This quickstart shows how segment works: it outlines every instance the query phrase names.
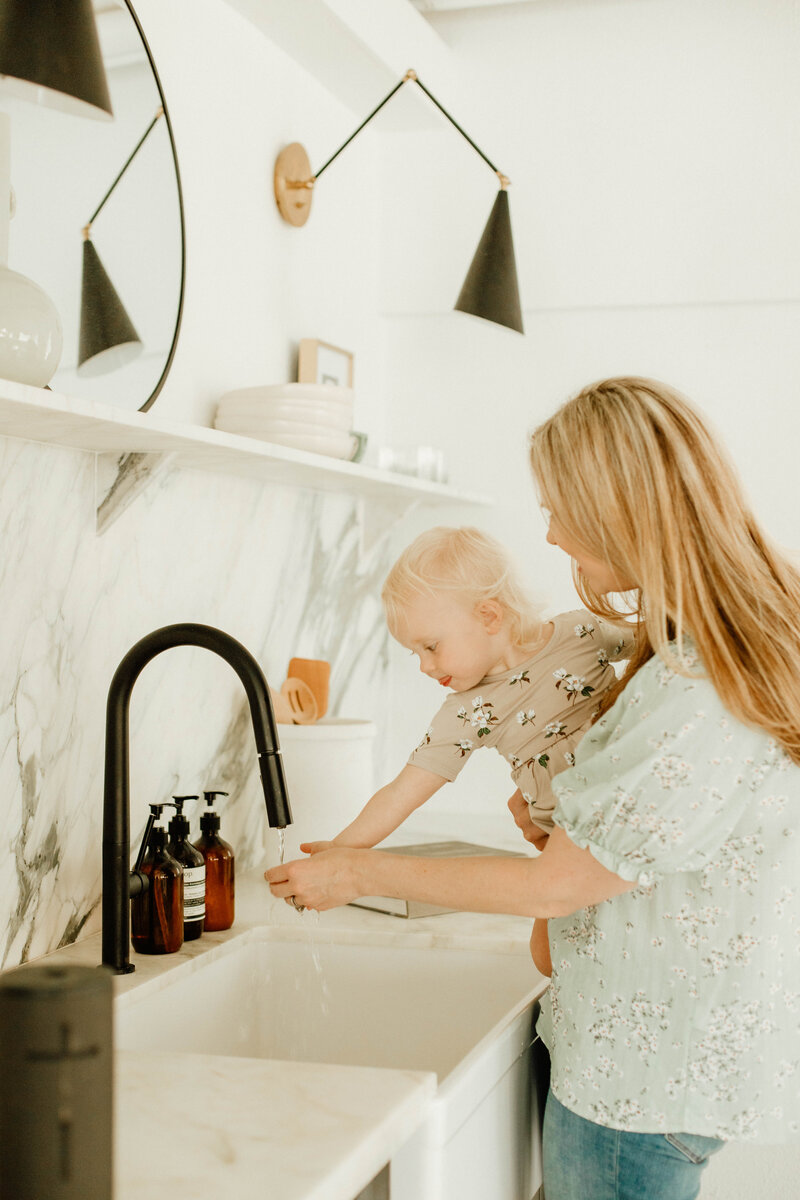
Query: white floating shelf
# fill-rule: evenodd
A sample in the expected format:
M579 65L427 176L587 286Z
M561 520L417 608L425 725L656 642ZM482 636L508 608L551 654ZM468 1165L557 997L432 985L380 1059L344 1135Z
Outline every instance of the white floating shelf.
M495 502L489 497L463 492L450 486L384 471L201 426L183 425L166 421L152 413L131 412L15 382L0 380L0 435L99 453L169 453L175 466L251 476L265 482L350 494L386 505L443 504L459 503L488 506Z

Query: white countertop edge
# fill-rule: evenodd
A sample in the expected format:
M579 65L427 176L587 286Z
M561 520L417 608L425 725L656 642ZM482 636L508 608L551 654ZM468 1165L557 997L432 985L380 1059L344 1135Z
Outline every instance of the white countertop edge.
M115 1194L119 1200L133 1200L154 1185L177 1197L212 1200L234 1195L238 1200L262 1200L265 1194L281 1196L281 1200L353 1200L410 1137L424 1117L437 1087L432 1073L203 1055L117 1052Z

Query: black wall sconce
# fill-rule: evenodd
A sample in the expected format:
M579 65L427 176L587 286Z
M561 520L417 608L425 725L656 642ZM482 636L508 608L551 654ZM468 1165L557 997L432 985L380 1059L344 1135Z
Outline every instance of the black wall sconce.
M523 328L507 191L510 181L497 168L417 77L416 72L410 69L387 95L316 173L312 173L307 153L301 143L293 143L281 151L275 164L274 181L275 198L280 212L286 221L295 226L304 225L310 213L312 189L322 174L346 147L408 81L415 83L496 174L500 182L500 189L454 308L523 333Z
M4 91L20 98L77 115L106 119L114 117L99 44L91 0L0 0L0 73Z
M121 301L102 263L91 238L91 227L156 125L164 115L164 107L160 107L83 229L84 238L79 343L77 374L82 377L95 377L117 369L136 358L143 348L138 334Z

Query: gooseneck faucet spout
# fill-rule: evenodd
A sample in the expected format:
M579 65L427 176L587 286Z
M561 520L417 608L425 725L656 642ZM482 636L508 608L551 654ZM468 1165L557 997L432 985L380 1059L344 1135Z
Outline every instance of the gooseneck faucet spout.
M189 645L206 648L221 656L232 666L241 680L248 698L269 825L283 829L292 819L280 753L273 709L267 682L257 661L238 641L216 628L200 624L181 623L167 626L152 632L135 644L122 659L113 677L108 693L106 721L102 872L102 962L121 975L135 970L130 961L130 896L141 890L144 881L130 867L129 709L133 686L144 667L161 652L174 646Z

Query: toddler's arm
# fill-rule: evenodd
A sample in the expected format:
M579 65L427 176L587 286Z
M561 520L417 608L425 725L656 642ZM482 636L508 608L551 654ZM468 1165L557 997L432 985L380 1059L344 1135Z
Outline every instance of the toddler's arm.
M346 846L356 848L371 848L380 842L447 782L445 778L412 764L406 764L394 780L377 791L365 805L357 817L329 843L302 843L301 850L311 853L329 846Z
M548 923L547 918L535 918L530 941L530 951L534 964L541 974L549 977L552 972L552 965L549 946L548 929Z

